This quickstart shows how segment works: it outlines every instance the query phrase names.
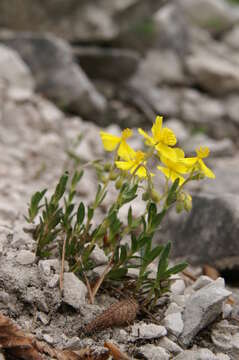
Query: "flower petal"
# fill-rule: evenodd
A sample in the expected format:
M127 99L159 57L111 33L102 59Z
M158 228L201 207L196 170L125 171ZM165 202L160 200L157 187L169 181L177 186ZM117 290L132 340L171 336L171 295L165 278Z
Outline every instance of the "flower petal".
M210 152L209 148L205 146L205 147L200 146L200 147L196 149L196 151L198 158L202 158L200 159L208 157Z
M215 178L215 174L207 167L203 161L204 160L199 159L199 165L201 170L204 174L206 177L214 179Z
M157 146L156 144L156 149L159 153L160 157L161 155L166 158L175 160L175 161L177 160L177 156L173 148L171 148L168 146L164 144L160 143Z
M160 141L161 139L161 133L162 129L163 117L161 116L157 116L155 122L152 127L151 131L152 131L153 138L156 143Z
M118 144L120 143L121 139L120 137L114 135L101 131L100 130L100 134L104 148L107 151L111 151L115 150Z
M174 146L175 145L177 141L176 137L174 133L171 129L167 128L163 128L161 132L161 142L165 144L166 145Z
M135 152L126 142L125 140L122 140L119 147L118 151L118 155L123 159L127 161L129 161L134 158L136 153Z
M154 145L154 141L153 138L148 135L145 131L140 128L139 127L138 131L146 140L145 144L149 146L153 146Z
M115 163L117 167L118 168L122 170L128 170L132 168L132 164L126 161L116 161Z
M123 130L122 133L122 139L125 140L132 136L133 133L131 129L127 128Z

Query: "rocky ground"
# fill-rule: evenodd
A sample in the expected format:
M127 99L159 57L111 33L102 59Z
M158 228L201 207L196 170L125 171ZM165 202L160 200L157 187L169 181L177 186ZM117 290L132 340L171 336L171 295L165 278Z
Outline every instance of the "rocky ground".
M239 7L230 5L222 0L181 0L177 2L149 1L146 7L143 1L115 1L113 6L102 0L100 5L82 5L80 27L71 26L66 22L50 23L46 18L51 14L48 3L43 4L46 12L40 14L36 1L34 13L40 16L31 26L31 12L25 12L24 21L19 7L18 22L10 22L18 5L10 9L3 0L0 5L0 25L6 29L0 31L0 287L0 311L14 320L24 329L50 344L62 348L96 347L101 353L104 341L109 340L116 344L132 358L163 359L237 360L239 356L238 292L239 250L238 238L239 230L239 186L238 180L239 166L238 136L239 122L239 78L238 73ZM190 190L194 191L193 209L190 214L175 217L173 210L162 226L160 241L173 240L173 258L185 258L193 267L189 270L197 278L195 282L184 276L176 278L171 287L172 292L161 299L155 319L139 316L135 323L126 327L107 330L87 337L82 332L81 328L116 299L108 293L101 293L94 306L87 304L85 285L66 269L64 295L62 300L59 290L59 263L57 259L36 262L34 253L35 243L29 234L22 230L27 226L24 217L30 197L36 191L46 187L51 191L64 169L72 170L75 164L70 154L75 153L83 162L105 156L99 136L99 125L118 135L120 127L150 127L156 113L163 114L167 123L176 133L181 146L190 154L198 144L208 145L211 150L210 164L216 175L215 182L205 181ZM94 172L87 169L78 194L85 202L90 203L95 190L96 178ZM213 280L201 273L203 264L208 264L218 269L229 280L226 289L223 279ZM41 25L53 34L40 34ZM29 16L28 29L22 26ZM68 22L72 24L72 20L69 8ZM133 139L136 148L140 140ZM71 0L71 10L76 5ZM81 133L82 141L76 140ZM14 32L19 29L26 32Z

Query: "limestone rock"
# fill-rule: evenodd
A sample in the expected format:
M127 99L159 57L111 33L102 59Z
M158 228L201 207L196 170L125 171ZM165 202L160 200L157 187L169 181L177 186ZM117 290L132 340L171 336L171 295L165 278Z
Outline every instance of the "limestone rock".
M183 70L183 66L179 56L174 52L170 50L150 50L147 54L145 58L140 62L139 68L135 76L138 81L139 77L143 81L147 83L151 84L155 86L162 84L166 84L177 85L185 83L185 78Z
M64 277L63 294L64 294L63 298L65 302L73 307L77 310L79 310L80 306L84 304L85 304L86 300L85 299L87 293L87 289L85 285L81 280L76 277L74 273L64 273Z
M187 17L192 23L209 31L213 33L219 33L224 31L231 27L236 21L236 17L234 11L225 0L216 0L218 1L210 0L197 0L196 2L191 0L179 0L180 5L182 9Z
M6 90L10 87L27 90L32 92L34 86L34 82L30 71L28 67L21 58L16 51L4 45L0 43L0 79L6 82Z
M236 25L236 26L232 28L232 30L227 32L224 37L223 39L226 44L230 46L233 50L239 50L239 41L238 43L239 37L239 25Z
M219 58L217 53L210 53L203 49L198 49L193 53L187 57L186 62L186 66L188 71L191 75L195 83L199 85L205 90L213 94L218 95L222 95L230 92L239 90L239 81L238 64L231 62L230 59L223 57Z
M177 337L182 333L184 326L184 324L181 313L180 312L177 312L169 314L164 318L163 323L168 331L170 333L176 336Z
M100 115L106 110L106 102L103 96L98 92L82 70L74 61L72 51L69 45L61 39L50 35L34 35L30 33L22 33L18 34L11 32L0 32L0 41L17 51L32 71L36 82L36 90L45 95L64 109L68 109L93 119L96 113ZM39 54L45 54L40 57Z
M19 264L24 265L28 265L32 264L35 260L35 254L27 250L21 250L18 254L16 258L16 260Z
M175 360L197 360L217 360L217 358L210 350L201 348L203 349L193 350L186 350L182 352L173 359Z
M138 350L138 352L142 355L146 357L146 359L157 360L169 360L170 358L170 356L168 352L163 348L159 346L157 346L150 344L149 344L141 346Z
M0 6L0 23L2 28L6 28L13 29L17 31L50 32L70 41L92 42L104 42L111 41L117 37L121 32L129 27L136 26L139 22L149 18L152 14L162 4L162 0L148 0L146 6L144 1L140 0L117 0L108 2L103 0L92 1L88 2L75 0L69 0L66 2L63 0L58 0L57 3L48 2L40 3L29 0L25 0L24 9L17 0L13 0L10 7L8 0L2 0ZM57 5L57 13L56 10L56 3Z
M139 62L140 58L137 52L132 50L116 49L112 48L108 49L97 47L74 47L74 54L78 61L80 66L86 73L90 78L96 79L100 79L109 80L117 83L121 83L126 81L134 74L137 69Z
M185 305L185 309L183 315L184 326L183 331L179 339L181 343L185 345L189 345L196 334L216 319L216 318L222 311L222 305L224 301L230 296L230 292L224 288L223 283L219 277L217 280L197 291L189 298Z
M132 326L132 337L136 339L150 339L159 338L166 335L167 333L166 327L154 324L139 323Z
M165 336L159 340L158 345L165 349L169 352L173 354L174 355L176 355L182 352L183 350L178 344L168 338L168 337Z
M198 195L194 195L192 211L188 214L182 213L177 215L175 211L170 212L167 222L162 222L162 227L160 239L166 242L169 238L178 240L173 242L172 251L172 256L190 258L190 262L195 265L204 263L208 263L219 267L220 262L227 258L233 258L237 254L239 229L238 224L238 206L239 200L237 195L238 189L238 182L232 182L232 175L237 172L238 168L230 168L229 173L225 173L227 168L222 166L221 171L221 178L218 170L216 174L219 184L210 183L203 185L203 192ZM228 194L222 195L226 188Z

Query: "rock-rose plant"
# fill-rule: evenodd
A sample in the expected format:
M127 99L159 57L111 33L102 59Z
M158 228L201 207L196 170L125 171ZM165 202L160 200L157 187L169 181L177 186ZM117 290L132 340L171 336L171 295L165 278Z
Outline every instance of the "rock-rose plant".
M183 271L187 264L182 263L169 267L168 263L171 243L153 245L153 236L158 233L161 223L169 208L175 205L177 211L190 211L192 204L191 195L185 191L186 184L191 181L203 179L204 177L215 178L214 174L206 165L204 160L209 154L209 149L205 147L197 148L195 157L185 157L184 151L176 146L177 140L173 130L163 126L163 117L157 116L150 135L141 129L137 129L145 143L144 149L134 149L128 144L128 140L132 135L132 129L124 129L119 137L102 131L100 134L105 151L113 153L112 162L95 161L91 164L96 168L99 182L93 203L87 206L83 202L77 203L77 188L84 171L76 171L69 184L69 176L67 172L61 177L52 196L48 200L45 196L46 190L36 193L32 196L28 211L27 222L34 224L33 235L36 240L36 254L39 258L50 257L57 247L62 260L62 268L60 280L61 290L63 280L64 260L68 261L70 268L87 286L91 303L102 284L119 281L132 291L132 295L145 305L151 307L155 305L159 297L163 292L167 291L171 275ZM110 183L114 183L116 190L116 195L114 200L107 210L104 218L100 224L95 225L94 217L96 209L101 206L106 197ZM93 275L97 272L94 251L103 251L107 260L104 268L93 282ZM144 211L139 217L135 215L130 205L139 195L145 203ZM128 203L128 212L127 221L122 221L119 215L119 210ZM158 185L160 172L164 175L165 181L161 191ZM129 276L132 272L131 268L135 269L133 278ZM155 270L151 271L153 261L156 265Z

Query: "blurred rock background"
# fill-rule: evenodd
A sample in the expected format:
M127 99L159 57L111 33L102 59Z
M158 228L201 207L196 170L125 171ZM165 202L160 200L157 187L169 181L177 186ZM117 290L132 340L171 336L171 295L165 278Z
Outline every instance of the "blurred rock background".
M84 0L41 0L0 0L0 233L11 227L20 233L24 220L22 214L26 212L26 203L33 192L47 186L51 189L58 177L69 164L69 154L72 150L85 161L104 155L98 133L100 125L118 134L123 127L141 127L150 128L156 114L163 115L167 125L176 132L180 144L189 155L198 144L210 146L211 158L208 163L216 173L216 181L206 180L193 188L195 194L192 213L178 217L172 212L169 219L163 224L160 240L173 240L174 257L185 257L192 264L210 264L223 271L229 269L231 278L239 269L239 140L239 1L233 0ZM89 171L81 185L80 196L87 201L91 200L96 181L93 172ZM78 134L84 135L81 142L76 141ZM135 145L140 146L139 140L135 140ZM136 204L136 212L141 204Z

